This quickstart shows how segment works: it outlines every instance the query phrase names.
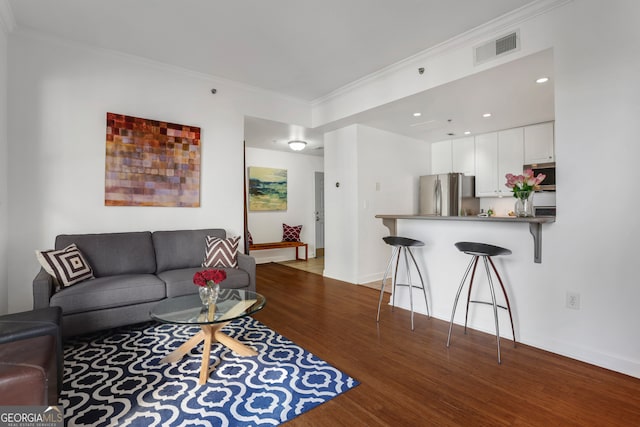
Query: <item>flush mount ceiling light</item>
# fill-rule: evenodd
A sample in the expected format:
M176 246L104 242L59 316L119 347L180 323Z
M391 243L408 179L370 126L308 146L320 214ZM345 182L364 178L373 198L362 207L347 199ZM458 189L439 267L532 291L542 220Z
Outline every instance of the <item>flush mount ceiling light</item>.
M549 81L549 78L547 77L541 77L536 80L536 83L541 84L545 83Z
M288 144L290 148L291 149L295 151L299 151L303 150L306 146L308 144L304 141L298 140L291 140L293 141L289 141Z
M416 117L420 117L421 115L421 113L420 112L417 112L413 113L413 116Z
M487 118L491 117L493 115L490 113L484 113L482 116L482 117Z
M469 131L465 131L464 134L467 135L471 134L471 132Z

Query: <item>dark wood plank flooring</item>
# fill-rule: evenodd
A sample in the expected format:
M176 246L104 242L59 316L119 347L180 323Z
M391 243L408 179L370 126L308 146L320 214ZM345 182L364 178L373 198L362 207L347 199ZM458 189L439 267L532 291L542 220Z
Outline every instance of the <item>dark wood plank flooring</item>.
M472 330L465 336L461 327L454 327L451 349L445 347L449 323L420 315L416 316L415 331L411 331L408 311L383 305L380 324L376 322L378 291L345 283L277 264L264 264L257 267L257 290L267 297L267 306L255 316L258 320L359 381L359 386L289 422L290 426L492 426L508 425L529 426L640 426L640 380L521 344L514 348L510 340L502 340L502 366L496 363L495 336Z

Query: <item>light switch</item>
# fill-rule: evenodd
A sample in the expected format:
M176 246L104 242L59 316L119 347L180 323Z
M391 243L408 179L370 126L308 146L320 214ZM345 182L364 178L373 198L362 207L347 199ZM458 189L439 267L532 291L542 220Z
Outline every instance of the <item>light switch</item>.
M375 189L376 191L380 191L380 182L376 182L375 185Z

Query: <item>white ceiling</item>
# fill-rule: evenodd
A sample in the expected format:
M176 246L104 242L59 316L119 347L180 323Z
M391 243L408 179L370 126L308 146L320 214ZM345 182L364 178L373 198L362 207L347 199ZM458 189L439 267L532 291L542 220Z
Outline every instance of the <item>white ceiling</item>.
M533 0L161 0L8 0L18 28L29 28L44 33L171 64L255 86L309 101L323 96L353 81L436 45L528 3Z
M332 0L313 1L283 0L8 0L17 29L41 33L146 58L250 85L308 101L320 98L352 82L441 43L527 4L534 0ZM553 119L553 85L534 89L530 84L533 68L553 72L551 52L521 64L510 64L485 72L379 108L353 117L357 122L426 140L439 140L449 129L457 135L467 128L474 133ZM293 133L303 132L310 146L302 153L322 155L322 132L248 117L245 137L249 146L287 150L286 143ZM477 121L477 112L489 108L495 115L488 121ZM430 122L422 126L409 126L415 121ZM420 110L423 116L417 119L409 114Z
M530 124L554 120L554 77L553 50L546 50L400 100L358 114L325 128L312 130L256 118L245 118L245 138L248 146L269 149L288 151L287 141L291 139L306 139L310 147L301 154L322 155L323 132L339 126L355 123L361 124L428 142L463 137L466 130L473 135ZM542 76L550 78L546 84L537 84L535 80ZM493 114L490 118L481 117L486 112ZM417 112L421 113L420 118L412 115Z

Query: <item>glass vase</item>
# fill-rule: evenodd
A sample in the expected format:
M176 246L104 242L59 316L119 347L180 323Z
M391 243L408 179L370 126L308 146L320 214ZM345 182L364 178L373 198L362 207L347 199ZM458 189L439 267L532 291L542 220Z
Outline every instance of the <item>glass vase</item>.
M528 192L524 192L516 193L515 213L517 217L534 217L533 202L533 197L534 193L532 190Z
M207 306L216 303L218 298L220 288L220 284L207 284L209 285L199 287L199 295L203 305Z
M199 288L199 294L202 304L206 306L207 305L209 304L211 289L207 286L202 286L200 287Z

